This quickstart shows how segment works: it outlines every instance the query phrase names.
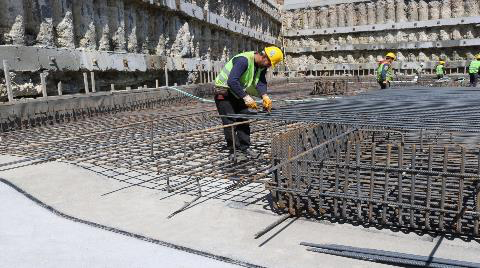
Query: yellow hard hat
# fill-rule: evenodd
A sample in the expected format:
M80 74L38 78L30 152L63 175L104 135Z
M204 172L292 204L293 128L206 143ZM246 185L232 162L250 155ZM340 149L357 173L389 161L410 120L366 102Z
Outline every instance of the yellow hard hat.
M266 47L264 51L267 56L269 59L273 67L280 62L283 61L284 57L283 53L281 49L275 46L269 46L271 47Z
M392 52L390 52L386 54L386 57L392 58L394 61L396 59L396 55Z
M443 60L439 61L439 64L444 65L445 63L445 61L441 61Z
M476 55L476 59L480 60L480 53Z

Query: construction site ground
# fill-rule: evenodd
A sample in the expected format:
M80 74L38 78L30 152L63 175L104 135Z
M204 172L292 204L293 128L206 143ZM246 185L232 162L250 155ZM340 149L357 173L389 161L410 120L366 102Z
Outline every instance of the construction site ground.
M7 242L0 243L0 266L5 267L50 267L67 266L74 267L99 266L132 267L227 267L231 265L275 267L382 267L386 265L306 251L301 242L336 244L385 250L474 262L480 262L480 242L473 240L467 241L411 232L395 232L387 229L367 228L339 222L310 220L305 218L291 218L257 240L253 235L281 217L271 210L271 199L263 184L250 183L233 191L226 191L224 186L232 183L225 180L209 180L203 196L187 209L169 218L171 214L195 197L190 191L169 192L145 187L132 187L132 182L107 177L102 167L74 161L58 160L0 170L0 239ZM0 165L29 157L17 155L3 154L0 158ZM65 220L79 223L69 229L64 226ZM40 232L48 232L43 241L37 237ZM45 250L53 244L56 251ZM254 137L254 143L262 143ZM33 204L39 205L34 212ZM67 243L68 238L76 243Z

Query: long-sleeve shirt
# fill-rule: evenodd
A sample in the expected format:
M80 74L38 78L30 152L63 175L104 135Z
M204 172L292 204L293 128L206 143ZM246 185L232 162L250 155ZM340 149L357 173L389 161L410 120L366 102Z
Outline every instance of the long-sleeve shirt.
M241 98L245 97L247 94L244 89L240 81L240 79L243 74L248 68L248 58L240 56L233 60L233 66L228 78L227 83L229 87L235 94L237 96ZM267 91L266 70L265 68L260 75L259 83L258 81L256 88L259 92L259 96L263 96ZM255 64L255 75L259 69Z

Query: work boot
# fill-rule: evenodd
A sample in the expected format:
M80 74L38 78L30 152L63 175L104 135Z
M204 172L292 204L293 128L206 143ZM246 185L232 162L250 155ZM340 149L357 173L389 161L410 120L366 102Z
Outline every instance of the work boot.
M240 151L245 155L245 156L249 158L256 159L260 157L260 153L256 152L249 148L245 149Z
M235 154L232 152L231 151L228 157L229 161L233 161L237 162L244 161L248 159L247 155L241 151L236 151L236 154Z

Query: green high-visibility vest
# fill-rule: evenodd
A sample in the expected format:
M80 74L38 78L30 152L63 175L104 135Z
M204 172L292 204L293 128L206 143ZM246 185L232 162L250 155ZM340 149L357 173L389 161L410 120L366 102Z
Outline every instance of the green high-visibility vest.
M382 62L377 68L377 81L379 82L383 82L382 77L382 72L386 63ZM386 77L386 81L392 81L393 79L393 69L390 63L389 65L389 69L387 70Z
M439 75L443 75L444 73L444 66L439 64L439 65L436 66L436 74Z
M478 73L478 72L480 68L480 61L478 60L474 60L470 63L469 68L469 72L470 74L474 74Z
M242 56L248 59L248 67L246 71L241 75L240 82L247 94L253 96L260 97L258 91L256 87L260 79L260 76L264 69L265 68L259 68L255 74L255 64L254 60L255 52L253 51L241 53L232 58L224 67L218 75L215 81L215 86L225 88L229 88L227 82L231 71L233 67L233 60L238 57ZM235 95L232 91L230 92Z

